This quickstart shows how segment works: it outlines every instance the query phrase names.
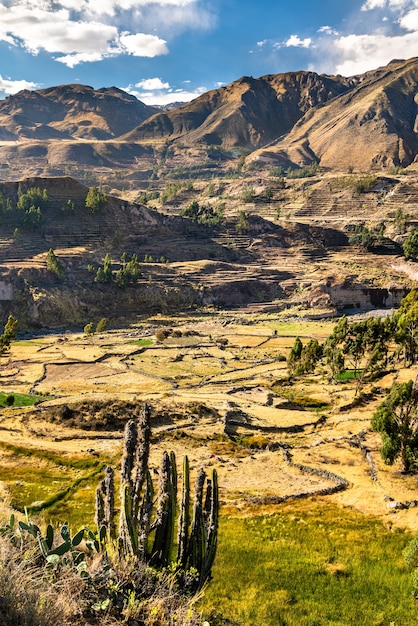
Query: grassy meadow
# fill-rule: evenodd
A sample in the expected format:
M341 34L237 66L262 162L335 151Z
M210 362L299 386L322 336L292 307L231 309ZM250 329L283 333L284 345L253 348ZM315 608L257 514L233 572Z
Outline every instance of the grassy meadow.
M333 329L332 321L284 320L272 314L211 314L170 318L158 316L125 330L114 330L89 337L67 334L15 342L0 366L0 403L3 407L0 419L0 476L3 498L23 518L25 509L42 524L69 521L73 530L94 523L95 490L106 464L119 466L123 426L134 408L146 400L152 408L152 442L150 466L156 476L163 450L174 450L179 466L184 453L189 457L193 481L199 467L218 470L220 488L221 514L218 551L212 580L196 607L211 626L230 623L245 626L325 626L332 625L411 626L417 622L418 608L412 596L411 574L404 563L402 551L418 528L417 509L388 510L386 498L408 501L416 499L416 476L402 476L397 465L389 468L379 456L380 436L370 429L370 416L395 378L408 379L412 372L399 368L366 387L368 403L353 404L356 382L349 375L335 384L324 370L289 383L285 360L296 337L325 339ZM317 494L335 483L317 472L329 472L347 481L350 487L328 496ZM356 443L360 440L371 456L378 480L373 479L363 451ZM277 444L288 449L292 462L288 464ZM274 498L285 496L287 501L274 505Z
M411 535L398 529L390 529L378 520L320 500L311 500L307 502L293 502L265 515L256 514L243 517L229 515L221 516L219 550L211 582L200 605L210 620L219 613L234 623L250 626L342 626L359 624L371 626L412 626L417 623L417 607L411 593L411 575L402 557L402 552Z

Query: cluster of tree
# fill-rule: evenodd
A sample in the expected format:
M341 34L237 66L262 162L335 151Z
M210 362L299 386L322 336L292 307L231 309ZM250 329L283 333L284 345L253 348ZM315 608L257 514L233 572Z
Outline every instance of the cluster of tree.
M145 253L143 262L146 263L169 263L169 260L162 256L158 258L156 256L155 259L152 255L146 254Z
M180 215L183 217L187 217L200 224L201 224L213 227L218 225L222 222L224 210L224 206L220 205L215 208L210 205L206 206L200 205L196 199L191 202L185 208L181 210Z
M90 209L92 213L98 213L102 208L107 199L106 195L101 187L91 186L88 191L85 202L85 206Z
M109 253L107 253L104 259L103 266L98 267L94 280L95 282L106 283L115 282L118 286L123 287L130 283L135 283L141 275L140 266L138 257L135 253L128 259L127 253L122 253L121 258L122 266L117 271L113 272L111 258Z
M381 223L370 228L362 224L352 226L350 230L349 243L353 245L357 245L367 250L376 245L379 245L384 239L386 227L383 221Z
M349 322L346 316L341 317L330 335L322 345L315 339L311 339L306 345L297 337L287 359L288 370L291 377L304 375L313 372L321 365L328 369L331 380L340 381L346 377L356 380L356 394L365 382L373 380L402 359L405 367L414 366L418 357L418 290L412 290L402 301L398 311L384 318L371 317L361 321ZM403 470L408 471L417 465L418 459L418 390L414 381L393 385L387 397L378 408L372 419L372 429L383 434L381 453L384 460L390 464L400 456Z
M94 322L90 322L84 326L84 333L86 336L90 336L94 334L95 332L98 333L104 332L107 330L108 324L108 319L104 317L100 319L95 328Z
M19 184L16 208L23 213L22 225L27 228L33 229L39 227L42 222L42 211L47 208L49 200L48 193L46 189L41 190L39 187L33 187L29 188L24 192Z
M342 316L325 342L321 344L315 339L310 340L304 347L299 337L295 341L287 360L289 375L298 376L314 371L319 364L325 364L329 370L330 378L335 381L339 381L346 372L350 372L357 381L357 391L365 381L373 379L388 367L388 363L394 363L396 359L403 358L405 365L411 365L416 361L418 350L418 333L415 338L415 331L418 325L418 291L413 290L404 298L398 311L392 315L383 318L371 317L361 321L349 322L347 316Z

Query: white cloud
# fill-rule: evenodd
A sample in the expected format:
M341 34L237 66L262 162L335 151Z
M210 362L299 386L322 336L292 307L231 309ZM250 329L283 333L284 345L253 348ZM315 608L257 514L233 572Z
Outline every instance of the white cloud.
M177 102L188 102L198 97L207 91L207 87L199 87L193 91L189 91L181 88L180 89L166 88L162 89L156 88L150 91L140 91L136 88L142 81L136 85L125 87L123 89L136 97L144 103L148 105L165 105ZM158 79L150 79L153 80L160 80Z
M164 55L168 53L168 49L165 41L154 35L144 34L142 33L132 34L125 32L120 35L119 40L122 50L133 56L146 57L150 58L161 55Z
M12 80L7 78L3 78L0 74L0 93L7 95L12 95L20 91L25 89L32 90L40 88L40 85L34 82L23 80Z
M287 41L285 42L285 46L288 47L297 47L308 48L310 47L312 43L312 39L310 38L301 39L299 36L295 35L291 35Z
M160 90L169 89L171 84L162 81L161 79L156 77L157 78L143 79L135 84L135 87L141 89L148 91Z
M319 33L327 35L338 35L338 32L329 26L326 25L321 27L318 30Z
M320 28L309 47L311 54L310 69L321 72L336 73L349 76L365 72L387 64L394 59L406 59L418 55L418 0L366 0L361 7L361 11L378 11L374 16L370 15L365 19L358 10L347 17L344 25L344 31L337 32L333 28L326 26Z
M372 10L376 8L383 8L386 4L386 0L368 0L361 6L361 11L365 11Z
M410 11L403 16L399 19L399 23L402 28L409 31L414 31L418 30L418 8Z
M361 7L361 11L367 11L375 9L383 9L387 8L396 10L403 9L407 10L412 7L417 6L417 0L367 0Z
M418 48L418 31L404 35L392 37L381 34L365 35L350 35L342 37L335 41L335 51L339 60L336 62L335 69L336 72L346 76L357 74L386 64L395 58L409 58L416 55Z
M168 53L167 40L158 33L166 32L170 34L189 28L209 28L213 23L213 17L209 11L199 3L203 0L0 0L0 41L20 47L35 55L42 51L55 55L56 60L71 67L84 62L98 61L107 57L125 54L150 58Z

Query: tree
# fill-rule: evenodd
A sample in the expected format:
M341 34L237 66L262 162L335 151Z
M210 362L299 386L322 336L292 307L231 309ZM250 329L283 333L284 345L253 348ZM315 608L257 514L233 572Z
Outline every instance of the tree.
M398 384L394 383L387 397L379 406L373 416L371 423L373 430L382 434L382 441L381 454L386 463L391 464L400 456L402 471L408 472L417 460L418 450L418 393L415 382L411 380L407 382Z
M332 379L337 380L339 376L345 369L345 362L341 347L346 338L348 330L348 322L347 317L343 315L334 328L333 331L326 341L324 348L324 354L331 371Z
M47 269L55 274L60 277L64 272L64 268L62 264L56 256L53 249L51 247L47 254L46 262L47 264Z
M236 231L241 233L245 233L249 232L250 228L250 221L249 223L250 213L248 212L243 210L239 210L237 218L238 216L236 227Z
M403 249L404 255L406 259L417 260L418 254L418 229L413 229L405 241L403 245Z
M92 213L96 213L100 211L103 205L107 198L105 193L99 188L95 186L89 188L86 198L85 202L85 206L90 209Z
M4 353L10 345L12 339L15 339L18 322L13 316L14 315L9 315L7 322L4 328L4 331L2 335L0 335L0 354Z
M300 360L302 352L303 346L302 342L298 336L296 338L290 352L288 357L287 362L288 369L290 374L294 373L294 369L296 365Z
M97 324L96 331L98 333L103 332L107 330L108 323L108 319L104 317L102 318L101 318Z
M418 347L418 290L414 289L402 299L400 307L393 317L394 324L396 325L395 334L395 340L400 346L404 353L404 359L405 365L410 365L415 364Z
M112 280L113 275L112 274L112 269L111 258L109 253L107 253L104 258L103 267L99 267L96 273L94 280L95 282L110 283Z
M94 324L95 323L91 322L87 324L86 324L84 328L84 334L88 337L94 334Z

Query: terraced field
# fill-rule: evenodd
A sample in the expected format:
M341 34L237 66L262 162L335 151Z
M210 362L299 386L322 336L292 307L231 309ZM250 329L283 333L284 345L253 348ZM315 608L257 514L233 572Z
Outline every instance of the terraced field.
M21 510L26 506L49 519L66 517L85 522L85 515L92 515L95 486L104 463L119 464L123 425L145 401L152 406L153 424L152 469L157 473L162 449L172 449L180 459L187 452L193 469L203 466L218 468L223 510L263 511L265 507L278 507L286 499L315 496L381 518L389 524L418 530L418 522L415 508L388 509L388 501L411 502L416 498L416 480L382 464L379 453L380 437L370 430L370 415L397 374L399 380L411 378L408 369L387 375L372 392L367 404L355 404L353 383L330 384L326 370L289 385L285 359L296 336L325 338L333 327L330 321L309 322L284 320L273 314L206 313L192 317L165 318L160 315L123 330L113 330L87 338L81 334L47 335L13 343L9 354L1 359L0 390L7 395L27 394L42 399L33 406L4 408L0 419L1 441L0 469L4 498Z

